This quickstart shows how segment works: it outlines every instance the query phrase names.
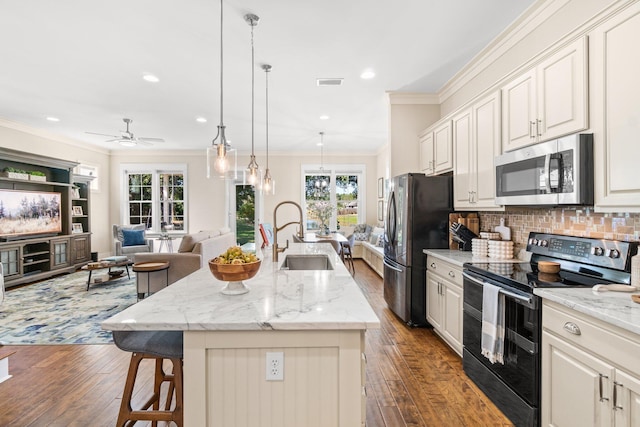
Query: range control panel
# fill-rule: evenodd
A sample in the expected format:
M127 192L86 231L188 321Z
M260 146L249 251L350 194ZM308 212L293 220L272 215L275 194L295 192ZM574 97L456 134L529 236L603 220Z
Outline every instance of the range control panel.
M631 256L637 253L637 242L631 242L560 235L543 233L531 232L527 242L527 251L535 254L562 259L570 260L585 264L610 268L627 272Z

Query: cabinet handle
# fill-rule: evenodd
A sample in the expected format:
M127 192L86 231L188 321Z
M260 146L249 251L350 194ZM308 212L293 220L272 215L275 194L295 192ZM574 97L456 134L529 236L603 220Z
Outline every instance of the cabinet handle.
M532 130L532 127L535 126L536 122L534 121L530 121L529 126L529 134L530 138L535 138L535 134Z
M433 261L430 265L430 267L434 268L435 270L436 266L435 261L434 263Z
M449 276L453 278L454 276L455 278L455 273L453 271L449 271L448 274Z
M572 334L577 335L581 335L581 332L579 326L572 322L566 322L563 327L563 329Z
M472 200L471 191L468 191L468 202L471 203L472 203Z
M623 387L623 384L614 381L613 394L613 410L621 410L624 408L623 407L618 405L617 396L617 386Z
M603 397L603 378L608 379L608 376L602 375L604 374L599 374L599 401L601 402L610 400L608 399L610 398ZM615 390L614 388L614 392L615 394Z
M539 119L537 119L536 124L537 136L542 136L541 129L541 120Z

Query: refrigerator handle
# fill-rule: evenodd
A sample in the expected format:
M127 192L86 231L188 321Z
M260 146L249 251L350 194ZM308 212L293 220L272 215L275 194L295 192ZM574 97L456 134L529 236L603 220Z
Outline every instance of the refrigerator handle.
M394 244L396 235L396 210L395 195L395 191L391 191L389 198L388 209L387 213L386 230L387 235L386 238L388 243Z
M383 264L388 267L395 271L400 272L402 272L402 270L392 265L385 259L383 259Z

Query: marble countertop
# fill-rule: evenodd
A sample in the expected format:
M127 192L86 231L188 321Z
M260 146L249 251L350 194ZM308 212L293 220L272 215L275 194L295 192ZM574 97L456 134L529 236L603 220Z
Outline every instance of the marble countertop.
M631 299L630 293L624 292L595 292L590 288L574 288L570 289L562 288L536 288L533 293L543 298L556 302L575 310L637 334L640 334L640 304L634 303Z
M106 330L305 330L339 330L380 328L379 320L361 291L336 253L330 245L310 244L290 244L288 249L279 255L279 263L271 262L271 250L265 251L259 274L245 282L251 289L247 294L230 296L219 293L227 282L217 280L209 271L208 265L106 320L100 325ZM279 270L287 254L319 254L328 254L334 269L325 271Z
M523 262L523 260L515 258L511 259L498 259L486 257L474 257L471 251L466 251L443 249L424 249L423 252L427 255L436 257L457 266L462 267L464 263L471 262L507 263L516 263Z

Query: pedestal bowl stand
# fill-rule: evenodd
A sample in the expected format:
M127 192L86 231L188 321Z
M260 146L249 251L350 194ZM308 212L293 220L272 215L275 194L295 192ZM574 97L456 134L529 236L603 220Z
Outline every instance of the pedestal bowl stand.
M261 265L261 260L252 263L238 264L219 264L210 259L208 263L211 272L216 279L228 282L221 291L222 294L229 295L239 295L249 292L250 289L243 281L251 278L255 276L259 270Z

